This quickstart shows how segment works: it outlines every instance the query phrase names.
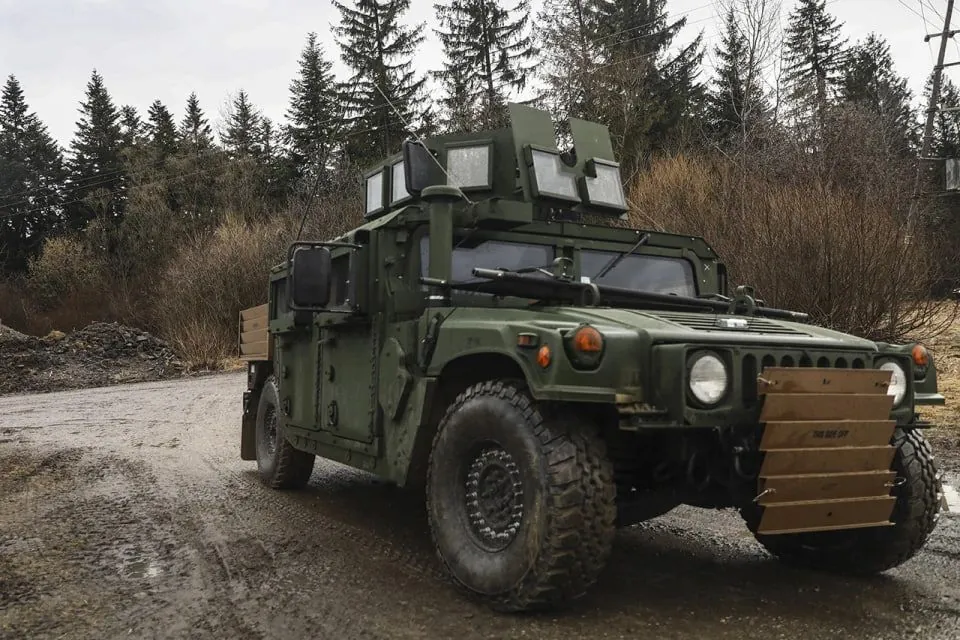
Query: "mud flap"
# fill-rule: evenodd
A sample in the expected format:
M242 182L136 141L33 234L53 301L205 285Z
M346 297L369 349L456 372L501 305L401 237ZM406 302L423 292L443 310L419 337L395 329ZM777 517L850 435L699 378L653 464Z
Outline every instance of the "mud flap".
M765 397L760 419L763 430L760 448L763 453L756 501L762 510L757 533L765 535L888 526L896 498L890 494L897 476L891 469L896 450L891 443L896 424L889 419L893 398L886 393L891 379L890 371L866 369L766 368L759 378L759 393Z
M256 427L256 406L259 401L259 392L255 393L246 390L243 394L243 407L241 423L240 456L242 460L256 460L256 435L255 431Z

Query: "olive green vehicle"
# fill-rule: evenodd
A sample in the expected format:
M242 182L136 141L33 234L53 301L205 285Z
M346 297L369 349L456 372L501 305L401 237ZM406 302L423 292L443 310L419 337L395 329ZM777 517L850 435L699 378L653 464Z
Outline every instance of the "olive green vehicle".
M882 344L813 325L805 314L767 307L746 287L729 287L722 258L701 238L625 228L626 202L608 131L603 125L571 118L572 150L561 154L549 114L512 104L506 129L414 141L366 174L366 223L333 241L292 242L287 259L270 272L267 303L240 313L240 353L250 364L243 402L241 458L257 461L262 482L275 489L300 488L308 482L318 455L424 492L429 523L439 558L454 582L500 611L559 606L581 596L599 579L617 530L664 514L680 505L736 509L761 545L786 562L831 571L875 574L895 567L917 554L937 522L942 490L917 405L941 403L932 357L921 344Z

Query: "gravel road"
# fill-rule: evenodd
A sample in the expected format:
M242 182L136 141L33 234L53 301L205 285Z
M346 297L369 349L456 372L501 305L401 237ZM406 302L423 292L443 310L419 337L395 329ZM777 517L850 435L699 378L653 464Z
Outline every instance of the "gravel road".
M334 463L318 463L309 488L300 492L273 492L259 485L255 463L240 461L238 438L242 373L191 379L0 399L0 638L458 638L805 638L960 638L960 514L944 514L926 551L898 570L867 580L838 579L783 567L760 550L734 513L680 509L651 522L618 533L613 557L597 588L570 611L545 615L498 615L463 598L441 578L429 541L423 507L419 498Z

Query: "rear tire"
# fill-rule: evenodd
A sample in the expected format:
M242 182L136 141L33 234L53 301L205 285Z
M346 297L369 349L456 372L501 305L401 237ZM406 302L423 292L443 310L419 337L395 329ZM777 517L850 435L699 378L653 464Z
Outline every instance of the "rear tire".
M263 483L273 489L298 489L304 487L311 477L315 460L315 455L294 448L287 439L284 428L275 376L270 376L265 382L260 398L256 419L256 455L259 473Z
M456 584L498 611L516 611L558 607L585 594L598 578L608 558L615 531L616 508L612 466L596 429L573 416L533 402L522 383L489 380L466 389L448 408L433 443L427 478L427 509L431 532L440 560Z
M900 565L911 559L923 546L936 525L940 506L940 484L930 446L919 431L904 431L898 427L891 443L897 447L892 469L898 474L895 482L900 483L891 490L896 499L891 517L894 526L866 529L778 535L755 535L757 541L786 564L828 572L857 575L870 575L884 572ZM755 531L758 518L756 512L747 517L751 530Z

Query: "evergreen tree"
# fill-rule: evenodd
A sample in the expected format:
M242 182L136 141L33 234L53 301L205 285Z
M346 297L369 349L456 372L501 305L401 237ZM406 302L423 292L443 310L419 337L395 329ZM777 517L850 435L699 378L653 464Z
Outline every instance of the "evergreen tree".
M906 155L912 155L912 148L916 143L916 118L911 104L912 96L905 78L896 74L888 45L884 39L872 33L864 41L857 44L850 53L842 84L842 93L844 101L866 107L880 117L882 123L897 139L900 152Z
M718 141L726 141L733 135L742 135L761 120L765 111L764 97L759 85L760 71L751 60L748 49L748 42L737 21L735 12L731 9L727 14L724 36L715 51L720 63L717 72L716 85L708 99L707 115L713 132Z
M119 112L105 86L101 75L95 69L86 88L85 99L80 106L81 117L77 124L77 131L71 145L71 156L68 163L70 174L70 201L67 211L69 224L76 229L82 229L90 220L99 215L108 223L122 215L125 180L121 155L122 135Z
M597 70L601 63L595 5L594 0L546 0L538 17L538 40L542 58L540 75L545 83L545 98L552 112L564 118L572 116L593 120L598 117L599 102Z
M785 73L784 78L792 114L799 124L815 115L822 124L827 106L833 98L842 81L841 72L844 66L846 40L841 37L840 29L842 24L826 11L826 0L799 0L799 4L790 15L785 39Z
M597 116L609 124L618 143L620 155L628 168L634 168L648 150L661 148L701 111L706 93L704 86L697 79L702 58L702 33L672 55L666 55L674 40L686 23L686 18L670 20L665 8L666 0L594 0L599 52L603 63L596 70L599 87Z
M527 30L530 10L529 0L518 0L513 7L502 6L500 0L450 0L448 4L435 4L441 29L437 30L447 58L439 77L449 78L455 91L464 93L469 102L477 105L477 126L485 129L503 127L507 122L506 89L523 90L531 67L524 65L536 56L537 51ZM447 101L457 96L449 95Z
M299 63L299 76L290 84L291 97L287 115L289 122L285 131L289 146L289 164L292 174L290 178L296 181L321 169L325 170L329 160L328 156L342 128L342 116L339 102L338 89L332 70L332 63L324 58L315 33L311 32L308 36L306 45L302 51ZM314 166L318 162L322 163L321 167Z
M121 133L121 146L124 148L133 147L140 144L143 140L145 132L145 127L135 107L131 105L124 105L121 109L120 121Z
M163 160L177 151L177 132L173 118L169 111L160 100L155 100L151 105L148 112L148 118L147 131L150 137L150 143L159 160Z
M335 28L343 62L354 72L343 90L342 100L352 120L346 154L353 161L364 164L378 160L397 151L406 135L407 123L415 127L421 115L415 107L425 83L425 78L419 77L413 67L413 54L423 39L423 24L412 27L403 26L400 21L410 4L410 0L354 0L348 5L337 0L332 1L341 13L341 23Z
M181 145L185 150L199 153L208 150L213 144L212 131L207 119L199 105L199 101L196 93L192 92L187 100L186 113L182 121L178 132Z
M0 95L0 270L6 274L22 272L27 268L29 259L38 254L46 237L59 226L62 206L62 185L65 175L61 151L36 114L30 112L19 81L11 74L7 80Z
M945 158L960 158L960 111L943 111L944 108L960 107L960 91L948 77L942 77L939 102L941 109L935 114L932 141L930 151L932 157ZM928 78L924 91L923 103L928 104L932 86L932 76Z
M222 141L225 147L234 157L257 156L259 152L262 139L262 133L261 129L262 117L259 111L252 105L245 90L241 89L233 101L226 120L226 130L222 137Z

